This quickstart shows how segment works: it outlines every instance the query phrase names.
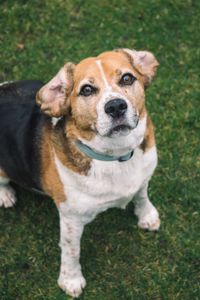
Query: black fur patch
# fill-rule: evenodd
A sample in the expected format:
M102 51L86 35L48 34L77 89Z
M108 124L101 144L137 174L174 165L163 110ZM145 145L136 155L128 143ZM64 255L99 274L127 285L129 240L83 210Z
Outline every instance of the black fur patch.
M40 81L21 81L17 82L9 83L0 87L0 166L6 173L10 179L23 186L34 188L41 189L40 178L40 154L41 136L42 128L49 117L45 116L35 102L35 97L36 93L44 84Z

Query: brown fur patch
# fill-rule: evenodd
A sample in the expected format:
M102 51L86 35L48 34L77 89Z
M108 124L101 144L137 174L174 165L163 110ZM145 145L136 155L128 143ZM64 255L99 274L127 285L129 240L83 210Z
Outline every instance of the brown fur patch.
M60 179L55 163L55 158L55 153L64 166L69 169L80 174L86 174L89 168L91 160L78 151L71 137L75 138L75 133L73 133L73 129L69 127L69 132L71 129L70 137L66 139L66 133L64 132L65 126L65 120L61 120L54 129L51 123L46 124L43 130L43 140L41 148L41 155L42 159L41 174L42 187L45 193L54 199L57 206L59 203L66 200L63 185Z
M51 197L52 197L56 204L57 204L61 201L65 201L65 196L62 183L61 183L58 172L57 171L54 160L54 154L52 145L51 140L51 124L45 124L47 125L43 128L43 132L42 136L43 136L41 148L41 175L42 187L44 192Z
M141 149L145 152L147 151L154 146L155 146L155 140L154 129L153 124L150 117L148 115L147 117L147 123L144 139L141 145Z
M8 178L5 172L0 168L0 177Z
M52 141L56 154L64 166L73 171L82 175L86 175L90 167L90 165L91 159L87 157L81 152L78 149L75 144L74 141L78 139L79 136L83 137L88 137L88 133L84 131L82 135L79 130L76 127L72 119L70 122L63 119L54 130L52 134Z

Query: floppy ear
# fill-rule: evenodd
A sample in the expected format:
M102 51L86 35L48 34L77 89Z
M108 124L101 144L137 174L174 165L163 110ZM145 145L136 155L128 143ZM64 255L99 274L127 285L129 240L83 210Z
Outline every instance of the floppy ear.
M147 86L148 86L154 77L156 73L157 68L159 65L158 61L156 59L152 53L147 51L140 51L132 50L124 48L125 49L120 49L116 51L120 51L120 50L126 54L133 65L143 76L144 80L144 85Z
M39 90L36 96L36 101L39 105L44 113L54 117L59 117L67 113L67 112L69 108L69 102L68 98L72 90L73 86L73 75L74 65L71 63L66 63L60 70L53 79L52 79L45 85Z

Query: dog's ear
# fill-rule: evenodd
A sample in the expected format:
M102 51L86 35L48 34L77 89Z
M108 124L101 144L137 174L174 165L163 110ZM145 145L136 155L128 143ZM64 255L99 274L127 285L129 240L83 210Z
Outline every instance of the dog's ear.
M146 88L150 83L154 77L156 73L157 68L159 65L159 64L155 57L151 52L147 51L138 51L124 48L122 49L118 49L115 51L122 52L128 57L128 58L131 63L143 77L144 79L144 84Z
M45 85L39 90L36 96L36 100L37 104L41 107L41 109L44 113L54 117L59 117L67 113L69 108L69 96L73 88L73 78L74 64L70 63L66 63L60 70L53 79L52 79Z

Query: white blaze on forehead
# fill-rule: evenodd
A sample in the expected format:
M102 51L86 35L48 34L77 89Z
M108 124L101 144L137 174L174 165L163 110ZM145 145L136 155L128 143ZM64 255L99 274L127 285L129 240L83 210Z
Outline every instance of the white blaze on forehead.
M103 69L102 64L100 60L97 60L96 63L99 69L104 82L107 90L108 88L110 91L111 87L110 85L109 85L105 75L105 73Z

